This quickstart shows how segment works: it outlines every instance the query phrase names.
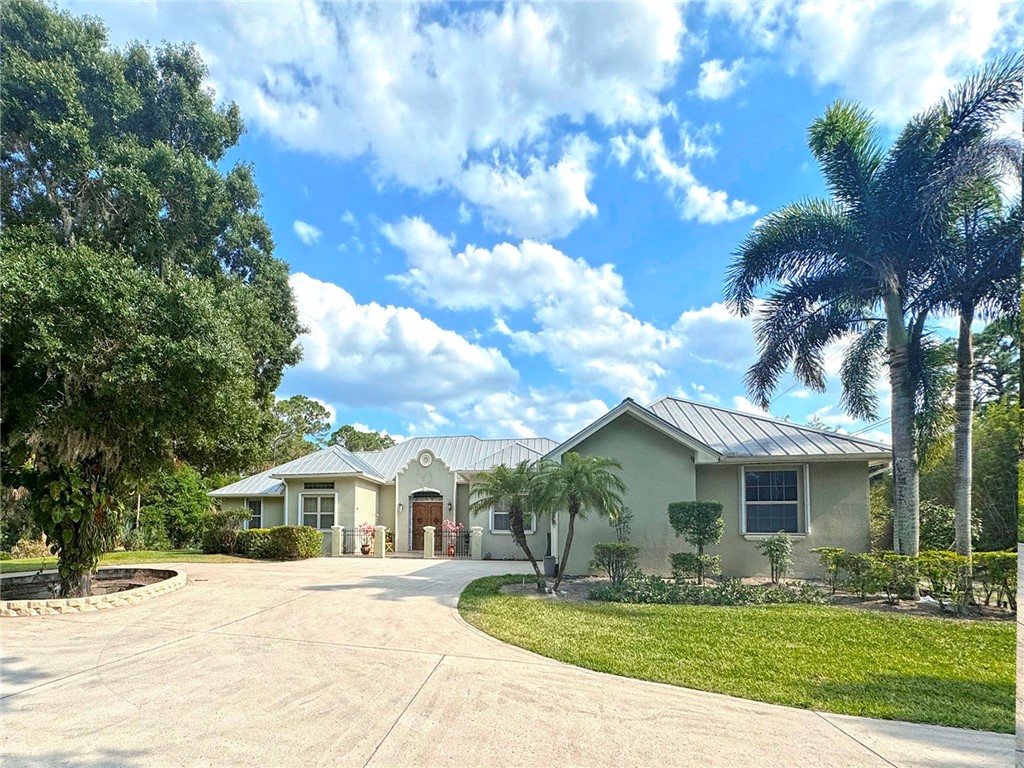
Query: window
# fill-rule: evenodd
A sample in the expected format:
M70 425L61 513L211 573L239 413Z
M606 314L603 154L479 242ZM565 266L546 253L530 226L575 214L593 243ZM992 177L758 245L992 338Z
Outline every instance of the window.
M491 532L511 532L508 513L497 510L491 510L491 523L490 528ZM532 533L536 530L534 518L531 513L524 513L523 517L524 523L524 531L527 533Z
M262 528L262 499L247 499L245 503L246 507L250 510L250 517L247 525L248 529L253 529Z
M780 531L791 533L799 533L800 501L798 472L795 468L784 470L758 470L744 471L745 533L762 533L771 534Z
M334 481L306 481L303 485L304 490L334 490L335 486Z
M302 504L303 525L328 531L334 524L335 516L335 500L333 496L302 495Z

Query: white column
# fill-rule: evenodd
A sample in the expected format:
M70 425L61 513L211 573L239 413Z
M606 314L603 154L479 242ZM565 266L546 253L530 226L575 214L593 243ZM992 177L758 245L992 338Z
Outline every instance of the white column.
M385 546L386 540L386 527L382 525L375 526L374 549L373 553L375 557L385 558Z
M479 526L473 526L470 530L470 549L471 559L476 560L482 560L482 540L483 528Z
M331 557L337 557L341 555L342 541L342 534L343 528L338 525L333 525L331 531Z
M425 534L423 538L424 542L423 557L426 559L430 559L434 558L434 540L435 526L425 526L423 530Z

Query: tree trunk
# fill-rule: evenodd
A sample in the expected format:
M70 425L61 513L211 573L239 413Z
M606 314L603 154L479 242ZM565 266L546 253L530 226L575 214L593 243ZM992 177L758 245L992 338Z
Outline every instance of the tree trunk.
M574 524L576 517L576 512L570 509L569 514L565 541L561 561L559 562L555 580L553 590L557 592L565 573L574 533Z
M919 481L917 461L914 397L908 367L908 336L904 320L902 301L897 293L889 293L884 298L886 317L888 364L892 394L891 409L894 503L894 549L898 554L917 556L919 551Z
M534 570L536 575L538 592L542 593L546 592L546 582L536 560L529 547L525 534L523 523L523 516L522 512L515 512L510 510L510 523L515 541L520 548L524 551Z
M955 391L955 402L956 420L954 436L954 496L955 518L955 548L957 553L967 557L969 566L972 553L971 531L972 475L973 369L974 365L972 332L973 310L961 312L957 353L957 369Z

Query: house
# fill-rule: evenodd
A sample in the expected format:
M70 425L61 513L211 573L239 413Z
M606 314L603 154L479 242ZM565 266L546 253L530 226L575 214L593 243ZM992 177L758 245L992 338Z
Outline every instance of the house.
M422 551L424 526L440 527L444 519L482 528L482 556L498 559L523 556L510 537L507 516L496 510L475 516L468 510L474 479L495 466L545 458L556 461L569 450L614 458L622 464L621 476L628 488L624 503L633 511L631 540L639 546L644 571L667 573L670 554L687 548L668 524L667 507L673 501L708 499L722 502L725 527L721 543L709 551L721 555L723 572L731 577L766 574L768 561L756 550L756 541L783 529L794 537L794 575L817 573L817 558L808 550L820 546L839 546L858 552L869 546L869 476L890 463L890 449L885 445L771 418L667 396L645 407L629 398L561 444L545 438L484 440L471 436L414 438L377 452L350 452L336 445L211 492L225 506L248 506L252 511L251 526L306 524L324 531L326 550L332 524L350 528L365 523L384 525L393 531L396 552ZM567 573L588 573L594 544L615 536L606 519L578 520ZM564 512L547 519L530 521L528 540L534 555L559 554L567 516Z

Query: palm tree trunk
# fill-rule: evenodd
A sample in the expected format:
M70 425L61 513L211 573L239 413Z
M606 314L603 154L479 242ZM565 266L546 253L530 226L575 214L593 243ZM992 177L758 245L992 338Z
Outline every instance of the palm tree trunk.
M565 541L562 556L559 563L555 580L553 590L557 592L565 573L567 567L568 559L574 534L574 525L576 514L570 508Z
M537 581L537 588L538 592L542 593L546 592L546 582L536 560L529 547L525 533L523 522L523 516L521 512L510 512L510 524L515 542L523 550L534 569Z
M892 392L891 409L894 503L894 550L899 554L917 556L919 551L919 483L914 415L914 395L908 368L908 336L904 320L902 301L897 293L888 293L883 299L886 315L887 346L890 382Z
M955 518L955 544L956 552L967 557L969 568L972 552L971 531L972 475L973 367L973 342L971 330L973 310L961 311L957 352L957 375L955 389L955 401L956 421L954 435L954 496Z

